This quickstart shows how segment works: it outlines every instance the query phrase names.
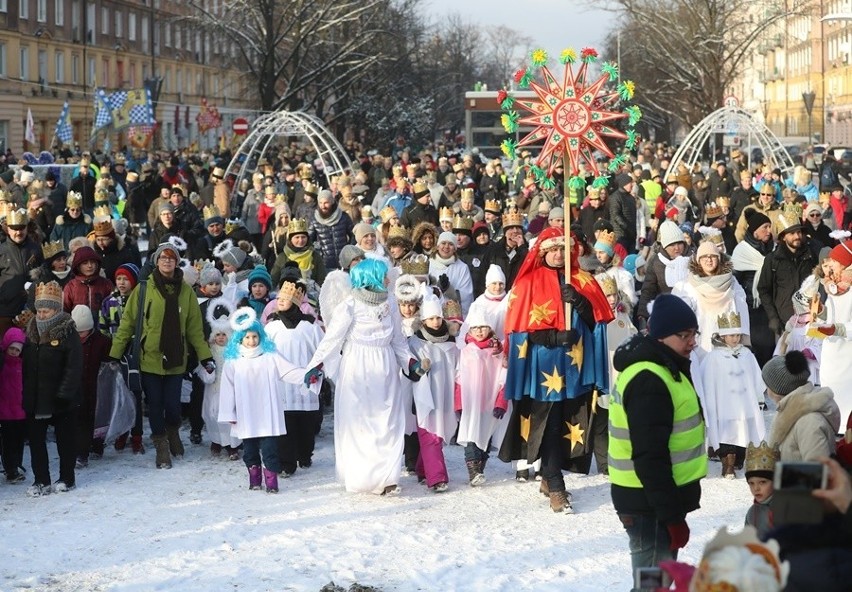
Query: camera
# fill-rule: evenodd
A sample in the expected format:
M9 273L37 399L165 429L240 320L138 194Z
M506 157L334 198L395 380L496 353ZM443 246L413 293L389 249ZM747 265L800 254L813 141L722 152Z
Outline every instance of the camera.
M634 578L634 592L654 592L660 588L669 588L672 583L670 576L659 567L639 567L635 569Z
M776 490L809 491L826 488L828 475L827 467L821 463L815 462L781 462L776 463L774 474L773 485Z

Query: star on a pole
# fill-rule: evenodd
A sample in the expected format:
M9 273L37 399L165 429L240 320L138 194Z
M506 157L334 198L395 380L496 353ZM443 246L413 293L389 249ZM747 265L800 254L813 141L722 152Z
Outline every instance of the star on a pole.
M558 368L554 365L553 373L549 374L543 371L542 374L545 379L540 385L547 388L546 395L553 391L554 393L558 393L563 389L564 383L563 377L558 372Z
M556 314L556 310L549 308L553 300L549 300L539 305L533 305L529 312L529 325L541 324L544 321L548 321Z
M569 422L565 422L568 430L568 433L562 437L571 441L571 450L573 451L577 444L585 444L584 437L585 430L581 428L580 424L572 424Z

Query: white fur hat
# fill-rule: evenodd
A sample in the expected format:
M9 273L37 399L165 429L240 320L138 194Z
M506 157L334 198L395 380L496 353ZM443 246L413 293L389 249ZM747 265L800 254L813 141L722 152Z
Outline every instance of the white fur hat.
M438 317L443 318L443 313L441 303L439 300L432 295L427 294L423 299L420 309L420 318L423 320L434 317Z
M486 272L485 281L486 286L492 283L499 282L505 284L506 280L505 274L500 266L495 264L491 264Z

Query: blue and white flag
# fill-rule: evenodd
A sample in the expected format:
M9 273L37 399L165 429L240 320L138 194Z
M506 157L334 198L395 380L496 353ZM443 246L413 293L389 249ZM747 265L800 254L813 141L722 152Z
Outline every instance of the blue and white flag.
M70 107L68 101L66 100L56 125L55 135L63 145L70 144L73 138L73 133L70 118Z

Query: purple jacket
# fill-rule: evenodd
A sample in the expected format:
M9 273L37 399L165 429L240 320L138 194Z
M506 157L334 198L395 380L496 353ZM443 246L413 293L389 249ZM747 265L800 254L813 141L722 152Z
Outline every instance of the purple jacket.
M16 342L22 344L26 341L24 331L16 327L11 327L6 332L0 342L0 349L4 358L0 372L0 420L23 420L26 416L22 406L23 385L22 380L22 356L13 357L5 353L10 344Z

